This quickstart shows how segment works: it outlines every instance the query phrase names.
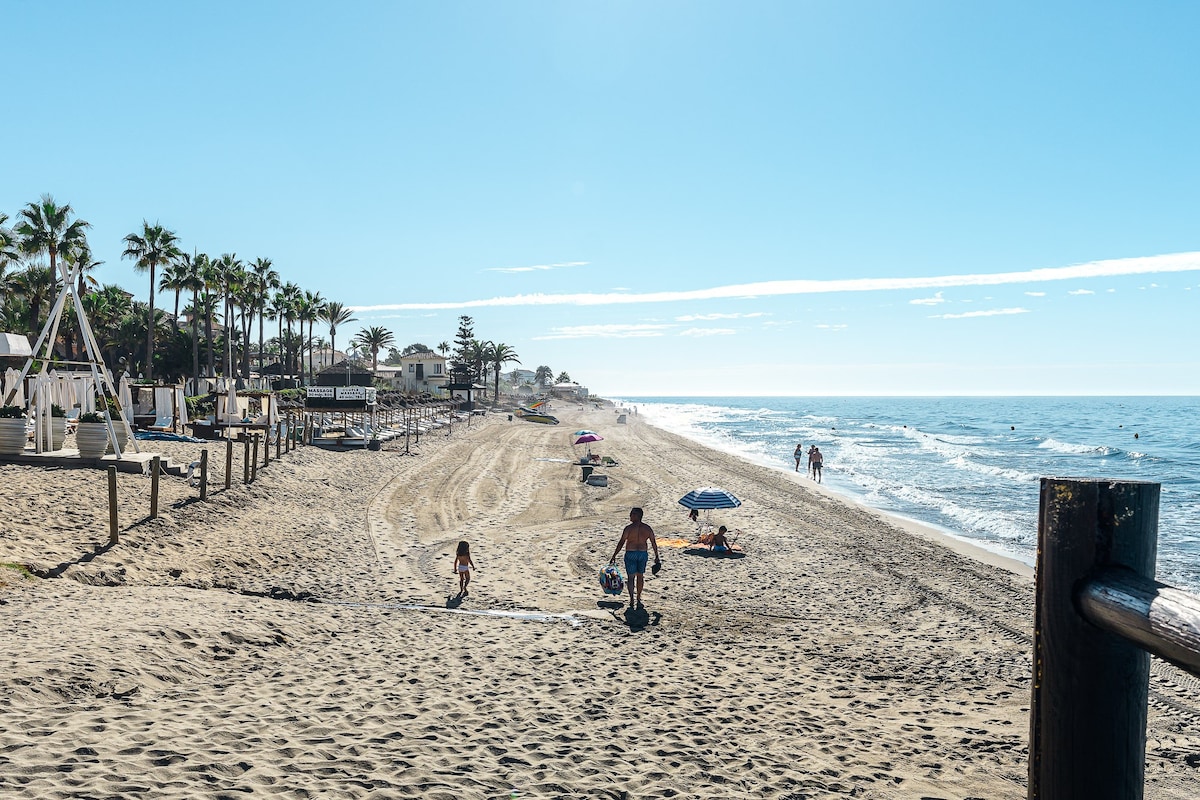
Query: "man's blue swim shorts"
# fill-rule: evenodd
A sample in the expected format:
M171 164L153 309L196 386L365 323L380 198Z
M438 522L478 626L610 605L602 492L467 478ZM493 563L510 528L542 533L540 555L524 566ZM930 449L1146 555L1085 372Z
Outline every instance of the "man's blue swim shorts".
M648 563L649 554L648 551L626 551L624 558L624 562L627 575L631 576L635 574L644 574Z

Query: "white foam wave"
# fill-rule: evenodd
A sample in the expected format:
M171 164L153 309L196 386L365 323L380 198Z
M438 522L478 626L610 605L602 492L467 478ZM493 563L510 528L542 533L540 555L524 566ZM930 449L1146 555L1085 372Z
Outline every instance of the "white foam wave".
M1062 442L1052 438L1045 438L1037 445L1037 449L1044 449L1063 454L1092 455L1110 455L1118 451L1114 448L1102 445L1091 445Z

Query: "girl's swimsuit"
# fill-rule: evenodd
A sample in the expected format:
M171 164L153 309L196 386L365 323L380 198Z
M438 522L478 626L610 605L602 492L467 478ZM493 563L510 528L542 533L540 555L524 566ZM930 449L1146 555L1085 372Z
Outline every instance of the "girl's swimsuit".
M468 564L459 564L457 567L457 571L460 573L464 573L468 572L470 568Z

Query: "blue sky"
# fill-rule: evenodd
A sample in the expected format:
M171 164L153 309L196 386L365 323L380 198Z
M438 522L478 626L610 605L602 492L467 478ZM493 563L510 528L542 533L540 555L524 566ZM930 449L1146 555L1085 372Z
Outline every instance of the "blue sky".
M360 309L350 327L385 325L401 343L452 340L460 313L474 316L477 336L511 344L527 369L546 364L607 395L796 394L1199 394L1200 189L1200 52L1190 39L1200 25L1200 7L1188 3L922 2L637 2L401 3L24 3L5 14L11 109L1 130L0 210L10 214L47 192L89 221L100 281L119 283L145 300L147 279L120 258L122 237L148 219L175 229L187 249L271 258L284 279Z

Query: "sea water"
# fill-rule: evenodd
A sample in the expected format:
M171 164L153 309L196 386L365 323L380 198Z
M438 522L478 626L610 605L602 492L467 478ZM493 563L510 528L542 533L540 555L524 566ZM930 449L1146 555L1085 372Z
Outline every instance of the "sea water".
M795 444L818 445L824 456L824 485L871 507L935 527L951 535L1032 565L1035 556L1040 477L1053 476L1160 482L1158 579L1200 593L1200 397L869 398L865 397L786 398L776 397L695 398L677 397L622 398L651 424L763 465L793 471Z

